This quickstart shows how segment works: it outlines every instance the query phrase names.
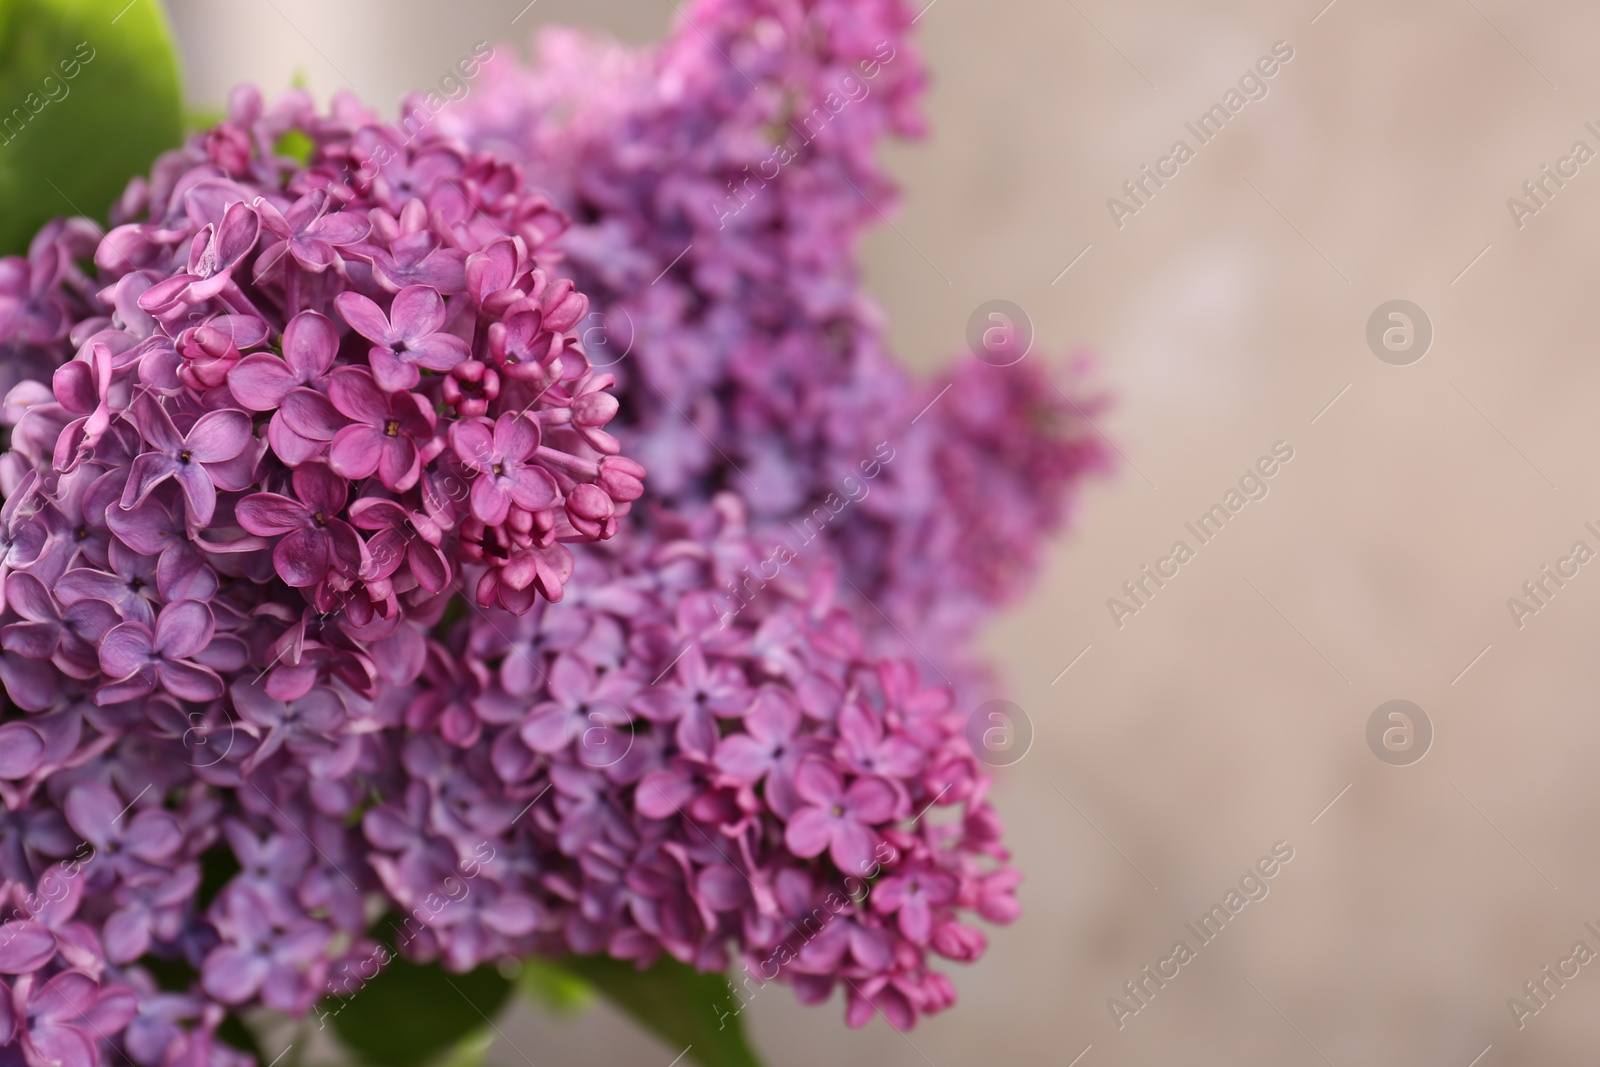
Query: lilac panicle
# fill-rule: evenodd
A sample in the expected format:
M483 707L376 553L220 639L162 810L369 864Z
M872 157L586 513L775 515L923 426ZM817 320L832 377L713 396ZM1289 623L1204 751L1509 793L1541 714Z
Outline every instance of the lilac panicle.
M302 1014L323 994L334 957L367 951L364 908L382 884L355 836L333 817L344 782L397 767L405 724L383 717L451 598L516 616L562 594L575 564L569 546L615 535L642 490L643 471L603 429L618 407L602 400L612 379L589 364L574 330L587 300L548 269L562 217L507 164L437 137L415 140L342 99L326 117L295 93L268 109L251 90L239 90L222 125L167 156L118 203L109 234L80 219L47 226L24 257L0 260L0 338L10 450L0 457L0 675L9 702L0 729L0 793L8 826L0 843L0 1047L15 1047L30 1065L107 1063L121 1032L140 1065L237 1060L212 1038L221 1010L256 1004ZM199 855L266 836L268 852L306 831L330 840L263 878L248 870L206 904L197 900ZM140 962L149 956L186 959L202 976L192 990L163 994ZM264 787L292 766L311 776L292 798ZM304 166L274 150L291 131L314 146Z
M703 502L728 489L746 497L756 526L841 562L845 595L861 601L875 647L901 654L925 653L972 698L971 639L980 621L1024 589L1051 531L1063 524L1083 477L1106 466L1106 451L1089 422L1099 403L1079 393L1083 361L1073 361L1061 392L1035 355L1005 367L966 357L931 383L918 384L890 352L883 315L865 293L855 249L895 204L898 189L875 157L885 137L918 135L925 71L907 36L917 8L897 0L700 0L685 5L674 32L660 45L637 48L569 30L547 30L534 40L535 64L523 68L506 48L486 67L482 86L440 119L470 143L517 161L576 221L554 240L565 256L560 268L591 296L590 348L610 362L630 417L618 434L651 470L653 491L675 500Z
M245 1067L217 1031L231 1011L307 1012L327 993L357 994L385 935L407 956L460 970L517 956L600 952L646 965L660 956L788 984L809 1004L840 992L852 1026L881 1014L900 1028L955 1001L937 960L974 961L986 943L974 920L1012 921L1017 884L956 690L924 672L976 684L965 642L976 623L1022 585L1100 450L1084 431L1091 405L1058 392L1034 361L1003 368L968 362L920 386L890 357L880 316L864 295L853 249L896 191L873 157L883 136L916 134L923 72L906 36L915 13L894 0L697 0L662 45L638 50L552 33L533 72L494 61L463 106L420 124L384 125L346 96L321 115L297 92L270 106L241 89L225 120L131 184L106 235L79 219L47 226L25 256L0 261L0 337L10 451L0 459L0 676L7 698L0 747L0 1048L29 1064ZM239 873L201 899L201 857L230 853ZM199 977L185 989L161 989L153 961L185 961ZM312 146L304 164L278 151L294 139Z

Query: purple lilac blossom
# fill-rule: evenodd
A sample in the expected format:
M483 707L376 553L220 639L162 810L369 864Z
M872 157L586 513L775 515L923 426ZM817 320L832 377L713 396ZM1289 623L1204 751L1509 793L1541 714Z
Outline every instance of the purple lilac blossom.
M551 35L537 73L494 69L467 110L409 138L342 96L323 117L297 92L269 108L241 90L226 120L131 185L105 238L81 219L47 227L26 257L0 261L0 345L8 372L0 525L0 674L11 702L0 730L0 1045L28 1063L244 1066L216 1032L228 1012L263 1007L300 1015L376 954L369 909L388 911L401 952L460 971L513 955L604 952L645 965L664 954L709 971L740 964L816 1003L839 990L852 1026L880 1014L900 1028L955 1001L935 959L975 960L986 942L971 920L1012 921L1017 883L954 691L930 683L870 599L963 680L964 638L1026 575L1099 449L1036 367L966 366L919 386L893 362L853 257L857 237L894 195L872 152L884 133L915 133L922 72L906 41L911 12L887 1L699 0L661 47L635 51ZM736 185L775 150L778 119L810 133L762 184ZM241 870L207 901L198 898L202 854L227 850ZM164 990L147 963L185 960L199 976L188 989ZM842 476L873 481L872 493L836 512ZM274 151L291 130L315 146L306 166Z
M918 7L896 0L696 0L662 44L636 48L573 30L548 29L534 40L535 63L521 67L512 48L498 50L475 93L441 116L440 123L474 145L516 161L575 221L554 242L566 256L558 268L592 297L585 335L594 358L607 360L630 418L615 431L651 471L654 496L691 504L728 489L746 496L754 523L798 554L828 554L841 562L844 595L860 602L873 647L899 655L923 655L971 701L986 681L970 650L977 626L1025 589L1051 533L1067 519L1084 476L1107 467L1107 450L1089 422L1101 403L1080 393L1087 360L1071 359L1057 388L1038 353L1003 368L967 356L932 381L919 382L892 356L883 315L864 290L858 243L896 205L897 187L875 157L881 141L922 132L919 99L927 77L908 35ZM765 580L784 560L764 559L740 583Z

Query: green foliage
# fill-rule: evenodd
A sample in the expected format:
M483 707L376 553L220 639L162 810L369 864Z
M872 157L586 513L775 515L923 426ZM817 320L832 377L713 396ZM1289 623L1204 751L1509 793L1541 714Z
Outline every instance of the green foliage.
M251 1055L259 1066L267 1062L255 1035L237 1015L230 1012L219 1025L216 1034L219 1039L236 1050Z
M274 146L276 154L293 159L302 166L308 165L315 148L315 142L300 130L290 129L280 136Z
M226 113L223 109L214 107L187 107L183 114L183 125L186 133L201 132L223 121L226 117Z
M359 1062L376 1067L477 1067L495 1035L489 1024L510 997L514 981L488 965L464 975L446 973L438 964L420 965L395 957L348 997L327 997L317 1011ZM674 1054L688 1048L685 1059L705 1067L761 1067L746 1039L725 977L702 973L665 956L648 970L638 971L632 964L601 956L570 956L558 961L531 959L520 963L514 985L548 1009L566 1013L587 1005L596 995L604 996L667 1045Z
M639 971L630 963L603 956L568 956L561 961L561 966L582 977L646 1028L662 1038L674 1054L688 1047L686 1058L707 1067L761 1067L744 1034L740 1016L731 1013L735 1007L727 979L719 974L704 974L665 955L647 970Z
M165 15L156 0L0 0L0 254L22 252L37 229L54 216L80 213L102 220L131 177L146 172L157 154L180 143L183 121L177 62Z
M422 1067L449 1058L453 1064L463 1052L462 1044L487 1026L511 995L512 982L488 965L465 974L450 974L437 964L415 964L395 955L373 977L347 997L328 997L317 1010L336 1032L341 1042L362 1062L377 1067Z
M492 1029L485 1027L462 1039L453 1047L439 1063L436 1067L479 1067L487 1053L492 1046L497 1035Z
M372 1067L477 1067L496 1035L489 1024L504 1005L514 986L546 1008L561 1013L579 1010L599 995L607 998L676 1053L687 1048L686 1060L708 1067L761 1067L748 1043L726 979L718 974L703 974L666 956L642 973L631 964L601 956L570 956L558 961L530 959L520 963L514 981L488 965L464 975L446 973L438 964L418 965L397 957L391 958L375 976L346 997L327 997L318 1008L322 1024L329 1025L357 1060Z
M589 1006L595 998L596 991L590 983L563 966L537 957L531 957L518 964L517 985L522 991L544 1007L557 1014L570 1014Z
M197 903L202 909L207 908L226 885L242 869L231 847L223 840L214 844L200 855L201 881L197 891Z

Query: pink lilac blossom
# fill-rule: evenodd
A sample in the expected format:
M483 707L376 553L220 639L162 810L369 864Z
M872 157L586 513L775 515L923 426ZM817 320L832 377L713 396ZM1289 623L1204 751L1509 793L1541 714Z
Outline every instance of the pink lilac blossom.
M28 383L11 395L20 412L2 480L12 492L35 469L34 495L52 496L57 480L79 472L103 515L107 485L122 487L111 511L146 539L173 520L207 534L200 551L245 564L266 539L278 575L322 614L338 602L356 626L385 625L440 591L434 574L421 594L408 557L377 561L347 519L364 500L392 500L427 518L420 533L471 563L478 602L526 612L538 595L559 598L572 561L566 544L611 535L641 490L642 471L600 427L617 409L594 403L611 379L589 367L570 328L586 312L584 297L546 272L544 241L560 224L543 196L521 192L516 169L444 143L408 144L345 101L326 119L294 95L267 113L253 93L236 96L227 132L161 160L151 181L132 185L118 212L147 218L115 227L93 250L103 303L52 343L79 349L52 372L53 404ZM75 292L59 279L9 315L16 340L38 347L48 325L65 330L66 314L47 315L52 292ZM269 146L293 128L318 146L308 169L273 154ZM63 231L52 247L12 271L56 271L74 231ZM521 449L508 476L483 427L514 437ZM448 382L480 383L493 374L493 393L467 405ZM515 357L491 342L509 321L524 340ZM407 196L387 195L376 175L406 179ZM63 422L48 456L34 447ZM203 149L256 144L255 153ZM483 242L481 222L498 234Z
M854 240L894 192L871 156L884 132L913 133L922 74L905 40L911 13L891 2L700 0L660 48L636 52L551 37L541 74L493 73L471 111L418 131L382 125L346 97L321 116L297 93L269 108L239 92L227 120L132 184L106 237L81 220L47 228L25 259L0 260L0 329L11 452L0 460L0 672L10 704L0 730L0 1055L48 1064L239 1065L249 1061L217 1036L229 1013L262 1007L299 1015L381 953L368 909L397 914L400 951L459 970L526 954L601 953L646 964L664 954L711 971L740 963L815 1003L840 990L852 1026L881 1014L900 1028L955 1001L936 958L970 962L984 950L973 920L1015 918L1015 873L953 690L930 685L869 599L956 673L961 637L1021 580L1098 450L1037 373L975 364L918 387L893 363L854 263ZM728 185L773 150L768 122L829 112L776 178L731 201ZM877 455L875 491L794 553L784 530L825 508L830 487ZM201 900L201 865L222 853L239 871ZM827 95L850 74L873 92L834 111ZM305 165L276 152L290 130L314 147ZM169 990L155 979L176 961L196 977Z
M325 117L294 93L267 110L251 90L236 92L225 124L158 161L150 178L132 182L105 236L84 219L51 224L24 257L0 260L0 336L10 448L0 460L0 668L9 707L0 735L0 901L9 920L0 925L0 1043L34 1065L101 1061L126 1026L144 1064L181 1054L228 1062L210 1036L222 1007L257 1003L302 1014L322 994L330 958L365 944L364 896L381 888L356 839L291 796L270 797L261 785L292 764L334 789L363 760L393 760L400 728L374 712L454 596L516 616L561 595L575 564L568 545L614 536L642 490L643 470L603 428L617 410L571 328L587 311L586 298L546 269L561 216L508 165L442 140L414 143L344 99ZM263 886L241 875L204 907L196 898L201 854L250 839L304 830L330 838ZM147 955L188 961L201 976L179 1011L139 964ZM160 1002L165 1023L134 1041L135 1005ZM290 130L313 146L308 166L274 150Z

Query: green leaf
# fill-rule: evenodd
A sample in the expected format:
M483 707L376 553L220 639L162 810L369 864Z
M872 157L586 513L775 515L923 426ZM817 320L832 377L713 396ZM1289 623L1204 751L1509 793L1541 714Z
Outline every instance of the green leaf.
M485 1027L460 1040L437 1065L437 1067L479 1067L492 1046L497 1035L492 1029Z
M224 839L204 851L199 858L201 880L196 893L196 903L204 910L242 868L231 846Z
M316 146L309 136L297 129L289 129L278 138L274 146L275 154L292 158L303 166L308 165Z
M236 1050L252 1056L258 1065L266 1062L257 1038L249 1028L237 1015L231 1012L223 1018L216 1032L218 1038Z
M523 992L548 1009L557 1014L569 1014L587 1007L595 999L596 991L590 983L562 965L537 957L530 957L520 962L516 983Z
M397 956L348 997L326 998L319 1011L332 1025L342 1043L362 1061L377 1067L423 1067L460 1051L456 1045L485 1027L510 997L512 983L492 967L485 966L464 974L450 974L436 964L415 964Z
M0 255L22 251L42 224L59 215L82 214L102 220L131 177L146 172L157 154L179 144L182 134L181 87L172 39L158 0L0 0Z
M745 1037L727 979L723 975L702 973L665 955L648 970L639 971L630 963L603 956L568 956L559 965L581 976L645 1027L664 1040L675 1054L687 1047L687 1058L706 1067L760 1067L760 1063Z
M183 113L183 125L186 133L202 132L225 120L227 116L225 109L215 107L204 106L200 107L186 107Z

